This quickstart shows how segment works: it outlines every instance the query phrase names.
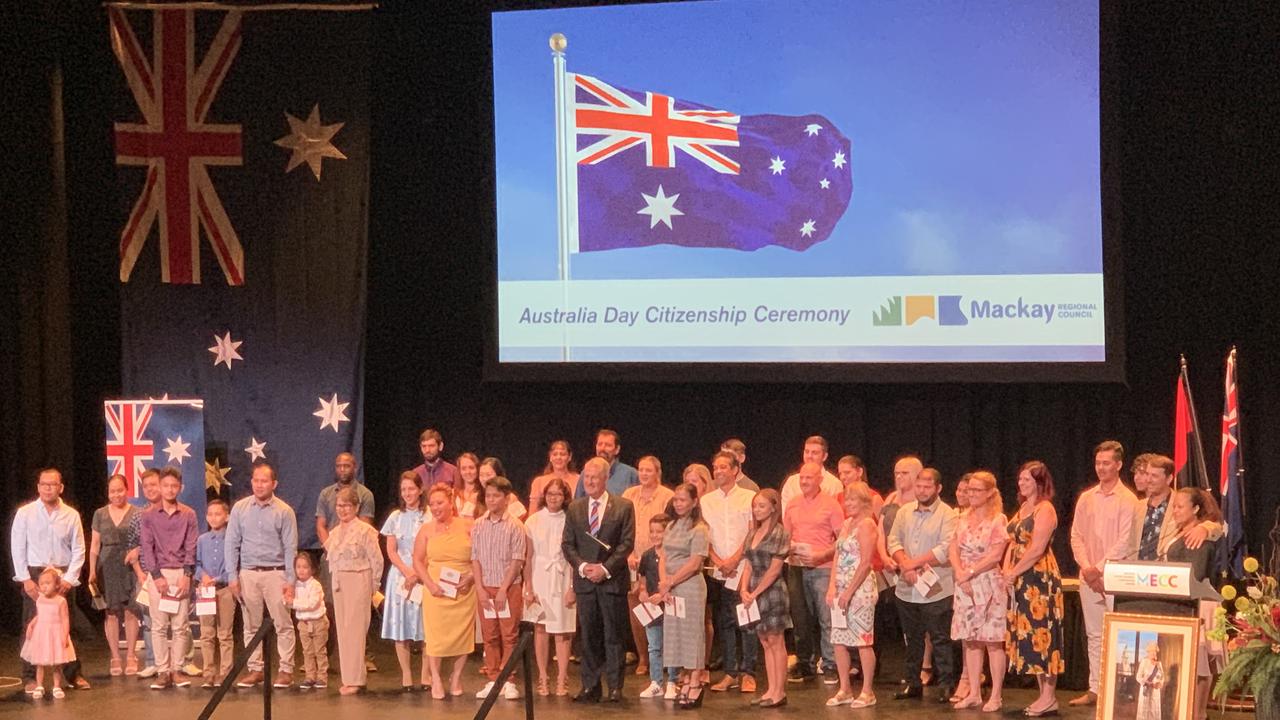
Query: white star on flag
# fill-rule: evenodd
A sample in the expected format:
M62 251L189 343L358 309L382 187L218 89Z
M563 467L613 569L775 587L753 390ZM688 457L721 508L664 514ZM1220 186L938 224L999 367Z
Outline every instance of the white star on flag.
M785 161L779 157L772 158L770 167L772 174L779 175L785 170Z
M846 158L843 151L837 151L833 159L833 164L836 169L843 168L846 163Z
M163 452L167 454L169 462L181 464L182 460L191 456L187 450L191 443L184 443L180 434L176 439L165 438L167 445Z
M228 369L232 369L232 360L244 360L237 350L243 341L233 341L229 330L221 337L214 335L215 342L215 346L208 348L208 351L215 354L214 366L225 363Z
M820 182L820 187L823 189L828 189L830 185L829 179L823 178Z
M321 407L312 414L321 419L320 429L327 427L332 427L335 433L339 432L339 426L341 422L350 422L350 418L346 417L345 410L350 404L345 402L338 402L338 395L334 393L331 400L327 402L322 396L319 400Z
M807 125L805 129L806 134L811 137L816 136L823 127L816 123Z
M252 437L250 445L243 450L250 455L250 463L255 462L260 459L265 459L265 441L261 442L256 440L256 437Z
M805 222L799 232L805 237L810 237L815 230L815 221L811 219Z
M679 193L669 196L665 195L663 187L659 185L655 196L641 193L647 207L638 210L637 214L650 215L650 229L654 228L660 222L664 223L669 229L673 229L671 217L685 215L682 211L675 208L674 204L679 197Z
M341 122L324 126L321 122L317 103L305 122L286 112L286 117L291 133L274 141L276 145L290 150L291 154L285 172L288 173L304 162L308 165L317 181L321 178L322 158L347 159L346 155L332 145L332 138L345 124Z

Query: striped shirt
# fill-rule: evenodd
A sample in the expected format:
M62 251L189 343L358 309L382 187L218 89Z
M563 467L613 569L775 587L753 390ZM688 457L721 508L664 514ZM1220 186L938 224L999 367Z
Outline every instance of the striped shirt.
M512 559L524 560L526 554L527 534L523 524L507 514L495 519L490 513L475 521L472 531L472 549L471 560L479 562L482 570L481 584L486 587L497 587L501 585ZM517 573L512 580L513 585L521 580L521 574Z

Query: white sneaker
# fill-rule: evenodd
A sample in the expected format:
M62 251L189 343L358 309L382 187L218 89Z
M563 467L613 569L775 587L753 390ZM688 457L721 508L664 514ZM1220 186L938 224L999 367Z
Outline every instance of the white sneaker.
M641 691L639 697L644 699L663 697L663 688L658 682L651 682L648 687Z
M520 698L520 694L514 683L508 682L503 685L503 695L506 700L516 700Z
M148 679L154 677L158 674L158 669L153 665L148 665L137 673L137 677L143 679Z
M672 682L667 682L666 687L665 694L663 695L663 699L669 701L675 701L678 697L678 688L676 683Z
M485 684L483 688L474 695L478 699L483 699L487 697L489 693L492 689L494 684L491 680Z

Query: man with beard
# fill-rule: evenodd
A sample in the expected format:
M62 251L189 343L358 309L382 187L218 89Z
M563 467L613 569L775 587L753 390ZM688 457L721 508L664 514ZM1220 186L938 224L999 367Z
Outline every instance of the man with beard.
M597 433L595 441L595 456L608 462L609 470L606 488L609 493L621 497L626 489L640 484L638 474L635 468L618 460L621 449L620 438L618 433L612 429L602 428ZM587 493L584 488L583 480L580 476L574 498L586 497Z
M457 490L461 485L461 479L457 467L443 459L441 454L444 448L444 442L442 436L437 430L429 428L422 431L420 435L420 449L424 462L413 470L421 479L425 491L438 483L443 483Z

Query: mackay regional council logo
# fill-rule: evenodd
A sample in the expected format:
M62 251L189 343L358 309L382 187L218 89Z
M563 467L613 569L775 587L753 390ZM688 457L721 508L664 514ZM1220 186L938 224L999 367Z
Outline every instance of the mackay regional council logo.
M923 318L932 318L941 326L962 326L968 324L968 319L961 309L962 295L907 295L907 296L890 296L878 311L873 311L872 318L873 326L893 326L912 325Z
M1015 301L969 300L967 315L962 303L963 295L899 295L888 297L880 307L872 312L872 326L885 327L910 326L925 318L933 319L938 326L967 326L971 318L977 320L1031 320L1048 324L1056 318L1091 318L1098 309L1095 303L1033 303L1020 296Z

